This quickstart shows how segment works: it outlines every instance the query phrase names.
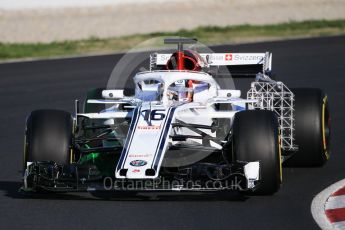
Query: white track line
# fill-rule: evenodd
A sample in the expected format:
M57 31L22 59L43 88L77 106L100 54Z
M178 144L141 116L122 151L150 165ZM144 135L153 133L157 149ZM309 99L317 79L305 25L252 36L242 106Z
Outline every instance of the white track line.
M328 209L333 209L344 208L345 206L345 195L340 195L342 196L333 196L329 197L329 198L326 203L325 207L326 211Z
M337 222L333 224L334 228L334 229L338 230L339 228L339 230L343 229L341 230L345 229L345 221L341 221L343 222Z
M311 212L314 219L317 223L321 229L340 229L344 226L344 222L339 222L336 224L332 225L328 220L325 214L325 207L327 200L331 195L333 193L339 189L345 186L345 179L342 180L337 182L331 185L318 194L313 200L311 206Z

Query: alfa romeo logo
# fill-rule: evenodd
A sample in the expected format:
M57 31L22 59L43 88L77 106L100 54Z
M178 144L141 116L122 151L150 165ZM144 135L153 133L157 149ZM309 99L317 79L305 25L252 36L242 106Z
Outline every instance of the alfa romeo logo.
M142 160L134 160L130 162L130 165L136 167L141 167L146 165L148 163L146 161Z

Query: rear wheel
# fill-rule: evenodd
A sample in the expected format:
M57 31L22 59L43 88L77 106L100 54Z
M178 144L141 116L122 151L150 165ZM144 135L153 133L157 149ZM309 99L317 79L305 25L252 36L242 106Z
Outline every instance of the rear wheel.
M330 116L327 97L321 89L305 88L297 88L291 90L295 95L295 115L294 113L295 121L295 142L298 146L298 150L291 158L286 161L286 166L303 167L312 167L321 166L325 164L329 158L330 150Z
M24 171L26 168L27 162L44 161L52 161L62 165L68 165L71 161L71 144L72 138L73 120L71 116L68 112L57 110L36 110L31 113L27 120L26 127L24 149Z
M254 161L260 161L260 186L252 193L259 195L271 195L279 190L282 179L281 157L280 142L277 119L273 112L269 111L254 110L252 111L244 111L236 113L233 125L233 155L234 159L247 162Z

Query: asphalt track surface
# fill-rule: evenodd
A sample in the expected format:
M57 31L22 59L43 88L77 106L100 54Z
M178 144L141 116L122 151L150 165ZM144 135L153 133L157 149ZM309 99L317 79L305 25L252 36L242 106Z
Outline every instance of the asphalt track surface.
M100 200L84 194L48 195L29 197L21 195L17 192L21 184L21 177L23 130L26 115L32 110L42 108L54 108L72 111L74 98L83 98L84 93L90 88L105 86L109 76L120 55L115 55L6 64L0 64L0 128L1 132L0 145L0 229L7 229L167 229L244 229L248 228L263 229L313 229L317 228L310 211L310 205L314 196L327 186L345 177L345 101L345 36L284 41L232 46L219 46L214 50L225 52L263 52L267 50L273 52L273 67L278 76L291 87L321 87L327 92L331 106L332 120L332 141L333 149L331 159L324 168L284 168L284 183L280 191L273 196L244 198L223 194L219 196L193 196L187 195L159 196L150 201L127 198L111 200Z

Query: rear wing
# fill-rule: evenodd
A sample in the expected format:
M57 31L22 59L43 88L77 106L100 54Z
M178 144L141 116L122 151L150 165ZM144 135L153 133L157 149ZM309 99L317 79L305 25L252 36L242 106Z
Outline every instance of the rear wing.
M272 53L267 52L265 53L203 53L199 54L204 60L209 67L213 66L218 67L225 66L229 70L232 75L254 75L260 72L263 73L267 73L271 72L272 68ZM155 53L150 56L150 69L160 68L164 67L170 58L172 54L163 54Z

